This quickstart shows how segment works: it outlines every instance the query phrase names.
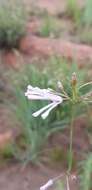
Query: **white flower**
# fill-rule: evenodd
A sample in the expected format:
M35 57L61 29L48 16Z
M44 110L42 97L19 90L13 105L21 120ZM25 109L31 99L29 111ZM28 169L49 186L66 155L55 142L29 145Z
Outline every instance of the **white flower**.
M49 180L46 184L41 187L40 186L40 190L46 190L53 185L53 180Z
M27 96L28 99L33 100L48 100L52 102L52 103L49 104L39 110L32 114L35 118L36 117L40 115L42 115L40 116L44 119L49 115L50 111L56 107L60 104L62 103L63 99L60 95L60 94L57 93L51 89L41 89L37 87L33 87L30 85L28 85L27 89L27 93L26 91L25 96Z

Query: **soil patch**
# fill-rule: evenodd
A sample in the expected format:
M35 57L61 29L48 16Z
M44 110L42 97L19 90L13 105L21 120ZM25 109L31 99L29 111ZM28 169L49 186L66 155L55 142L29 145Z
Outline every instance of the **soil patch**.
M58 171L50 169L46 168L48 167L41 168L33 167L29 166L23 170L22 170L20 165L12 164L14 165L10 164L7 168L0 169L0 189L3 190L39 190L40 188L40 186L44 185L48 180L58 176L58 175L62 174L62 168ZM75 181L71 183L71 188L73 188L73 190L78 190L77 184L76 186L75 184L79 181ZM53 185L53 189L49 189L51 190L55 190L55 188Z

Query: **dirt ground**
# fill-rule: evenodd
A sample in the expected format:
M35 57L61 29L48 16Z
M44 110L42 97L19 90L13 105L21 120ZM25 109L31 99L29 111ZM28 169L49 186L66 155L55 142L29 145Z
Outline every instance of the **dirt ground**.
M46 167L42 168L33 167L29 165L27 168L24 169L23 170L19 164L16 165L12 164L5 168L1 169L0 174L0 190L40 190L40 187L45 184L48 180L58 176L62 174L62 169L58 171L50 169ZM73 190L77 190L78 186L78 179L75 181L71 182L71 187ZM50 188L50 190L57 190L53 184L53 188Z
M16 165L12 164L14 165L10 165L6 168L1 169L0 174L0 189L3 190L39 190L42 185L48 181L51 177L55 177L57 174L57 172L53 172L53 170L50 170L46 168L45 167L43 172L42 170L37 168L33 168L30 166L22 171L21 166L14 164Z

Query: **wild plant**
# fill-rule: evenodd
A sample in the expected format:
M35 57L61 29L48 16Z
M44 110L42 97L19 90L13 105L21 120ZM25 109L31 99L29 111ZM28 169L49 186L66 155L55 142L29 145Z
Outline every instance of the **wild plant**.
M43 88L44 86L48 86L49 77L47 73L48 72L43 71L41 75L40 72L36 67L31 65L32 66L25 67L24 71L21 71L23 72L15 75L13 72L13 76L12 81L14 81L13 84L14 97L15 97L14 101L12 101L11 105L11 109L12 109L15 116L15 120L17 119L23 135L24 136L24 140L26 145L24 153L24 157L22 154L21 156L21 147L18 146L18 144L16 144L14 150L14 154L16 158L25 162L26 163L30 162L28 161L36 162L39 160L38 158L40 155L41 150L44 144L46 144L47 140L50 135L51 134L55 132L55 131L62 130L66 127L68 120L68 119L61 121L59 113L53 113L53 115L52 115L44 121L40 118L38 118L35 120L32 116L32 112L37 108L39 109L41 105L42 107L46 105L45 101L36 102L32 101L29 102L24 95L24 90L26 89L26 85L30 83L34 84L34 86L37 84ZM44 135L44 139L43 137Z
M92 103L92 91L86 93L84 89L84 93L82 95L82 90L86 87L92 85L92 82L89 82L82 85L78 85L78 81L76 73L73 73L71 77L70 84L70 91L68 94L61 82L58 83L58 86L60 90L61 91L57 92L54 90L49 88L45 89L42 89L38 87L34 87L30 85L28 85L25 95L28 99L29 100L36 100L34 101L41 100L48 100L50 103L47 105L46 105L40 109L39 108L36 112L32 113L32 116L36 118L39 116L41 116L41 118L45 120L49 115L52 110L59 106L61 106L67 102L68 102L69 105L71 109L70 112L70 133L70 139L69 152L69 156L67 172L66 178L67 182L67 189L71 189L69 187L69 177L67 177L71 175L72 166L73 162L73 133L74 129L73 124L76 113L77 107L81 107L80 108L83 106L86 107L87 105ZM43 189L44 190L48 189L48 187L53 185L53 181L49 181L45 186L41 187L41 190Z
M14 74L16 73L10 74L14 76L10 80L13 81L13 86L12 86L14 94L14 98L11 105L14 115L15 120L17 120L21 129L21 133L23 134L25 143L25 149L21 155L21 148L18 144L18 142L14 147L14 154L17 158L18 159L24 161L26 164L30 161L34 162L39 161L40 156L43 151L43 145L45 145L49 136L53 133L57 132L58 130L62 131L63 130L70 125L71 119L71 111L70 113L71 106L70 102L66 101L65 100L61 107L58 103L58 109L52 113L43 121L39 116L35 119L32 115L33 111L37 109L38 109L39 111L40 107L44 107L46 105L46 101L45 100L41 101L28 101L26 97L24 96L24 92L28 84L32 84L34 86L38 85L42 89L49 86L50 89L55 89L56 92L58 90L61 94L60 82L57 83L57 81L62 81L66 90L67 94L71 95L71 87L70 80L72 72L75 70L78 72L79 84L81 84L80 80L81 81L84 80L85 76L85 72L79 71L76 65L76 64L71 65L71 71L70 73L70 68L66 61L56 57L52 57L50 61L49 59L49 63L48 67L44 68L40 74L39 68L38 70L36 66L28 65L26 65L23 70L19 73ZM75 117L84 113L85 113L85 109L83 107L82 111L77 105L76 110ZM87 92L85 89L83 91ZM44 135L44 139L42 138Z

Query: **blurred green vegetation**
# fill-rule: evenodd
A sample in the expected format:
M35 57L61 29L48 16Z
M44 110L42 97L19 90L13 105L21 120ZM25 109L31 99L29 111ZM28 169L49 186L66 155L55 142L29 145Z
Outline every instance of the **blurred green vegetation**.
M18 48L19 42L20 39L25 35L26 31L26 26L27 16L26 9L24 7L23 3L18 2L20 1L14 0L13 2L10 0L8 1L1 1L0 4L0 47L2 48L9 49L14 48Z
M89 190L92 189L92 152L89 152L86 156L85 160L81 162L81 163L80 167L82 171L81 172L80 178L81 182L80 185L81 183L81 187L79 187L85 190Z

